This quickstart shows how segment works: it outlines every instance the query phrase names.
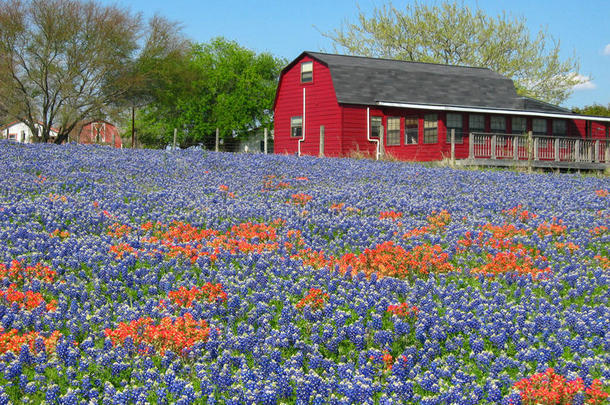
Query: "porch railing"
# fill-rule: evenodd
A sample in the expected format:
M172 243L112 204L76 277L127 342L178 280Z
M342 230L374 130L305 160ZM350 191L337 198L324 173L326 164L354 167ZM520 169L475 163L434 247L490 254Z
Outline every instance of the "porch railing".
M562 137L538 136L530 133L526 135L479 133L469 133L469 159L499 159L544 161L567 162L610 163L610 143L606 140L596 140Z

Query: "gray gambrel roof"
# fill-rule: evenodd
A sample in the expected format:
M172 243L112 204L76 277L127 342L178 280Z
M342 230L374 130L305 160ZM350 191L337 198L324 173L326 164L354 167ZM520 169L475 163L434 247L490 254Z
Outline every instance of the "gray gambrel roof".
M303 56L308 55L329 67L338 102L342 104L373 105L385 102L447 106L456 106L527 111L551 112L569 114L570 110L521 96L517 94L512 80L486 68L479 68L403 61L312 52L305 52L285 69L288 69Z

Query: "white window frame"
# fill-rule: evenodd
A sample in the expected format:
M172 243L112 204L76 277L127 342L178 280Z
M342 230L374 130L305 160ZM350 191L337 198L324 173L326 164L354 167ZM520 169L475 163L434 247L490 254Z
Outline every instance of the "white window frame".
M301 83L309 83L313 82L313 61L307 61L301 63Z
M405 117L405 145L413 145L418 144L419 136L419 116L415 115L410 115ZM412 122L415 122L415 126L411 125ZM415 132L411 131L415 128Z
M387 117L386 122L386 146L399 146L401 137L401 121L400 117L393 116L391 117Z
M371 125L370 132L370 136L373 138L379 138L380 135L383 128L383 118L379 116L371 116L370 125Z
M302 116L294 116L290 118L290 134L291 138L301 138L302 136L303 123ZM294 135L296 130L298 130L298 135Z
M424 138L423 140L424 144L433 144L438 143L438 113L433 113L431 114L426 114L424 117ZM434 141L430 141L431 135L434 135Z

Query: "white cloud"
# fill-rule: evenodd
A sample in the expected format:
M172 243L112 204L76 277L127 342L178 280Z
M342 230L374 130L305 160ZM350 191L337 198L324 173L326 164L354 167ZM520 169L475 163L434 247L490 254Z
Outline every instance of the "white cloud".
M596 85L593 81L592 82L590 77L578 74L573 77L580 82L574 86L572 89L576 91L581 90L591 90L596 89Z
M604 47L603 52L604 55L609 55L610 57L610 43L608 44Z

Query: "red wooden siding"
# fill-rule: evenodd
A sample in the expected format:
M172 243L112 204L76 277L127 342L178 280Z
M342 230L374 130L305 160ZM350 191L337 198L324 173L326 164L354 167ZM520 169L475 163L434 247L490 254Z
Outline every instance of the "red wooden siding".
M96 143L107 144L118 148L122 147L122 141L117 128L112 124L102 121L95 121L83 125L76 140L78 143L85 144L92 144Z
M367 140L367 106L339 104L335 92L330 71L326 65L308 55L304 55L289 66L281 75L275 102L275 120L274 152L281 154L295 154L298 150L298 141L303 138L291 137L291 117L301 117L303 113L303 88L306 93L306 111L304 119L304 140L301 144L301 154L318 156L320 149L320 126L325 126L324 156L349 156L356 153L374 157L376 152L376 143ZM370 117L381 117L384 130L385 153L401 160L422 161L433 161L451 157L451 146L447 136L447 112L441 111L370 106ZM566 136L593 139L607 139L607 124L586 121L581 119L566 119ZM467 158L469 153L470 113L464 112L454 112L462 116L462 134L456 134L455 157L459 159ZM424 143L424 125L425 115L437 114L437 137L434 143ZM400 144L387 146L387 137L388 117L400 117ZM416 144L406 144L405 117L418 117L418 135ZM301 83L301 63L313 61L313 81L305 83ZM478 113L484 117L484 132L491 132L491 117L499 115ZM512 124L513 115L501 115L505 120L505 132L509 134L513 133ZM553 136L553 118L539 117L546 121L546 135ZM537 117L527 116L525 120L526 131L533 131L533 121Z
M324 126L325 131L324 154L328 156L340 156L342 151L341 138L341 109L337 101L329 69L318 61L306 56L299 60L288 70L283 74L280 80L276 102L274 118L274 152L282 154L293 154L297 152L299 138L291 137L290 132L290 123L291 117L302 116L303 108L303 88L306 92L305 139L301 144L301 154L312 155L318 155L320 144L320 126ZM301 62L313 61L313 81L308 83L301 83Z

